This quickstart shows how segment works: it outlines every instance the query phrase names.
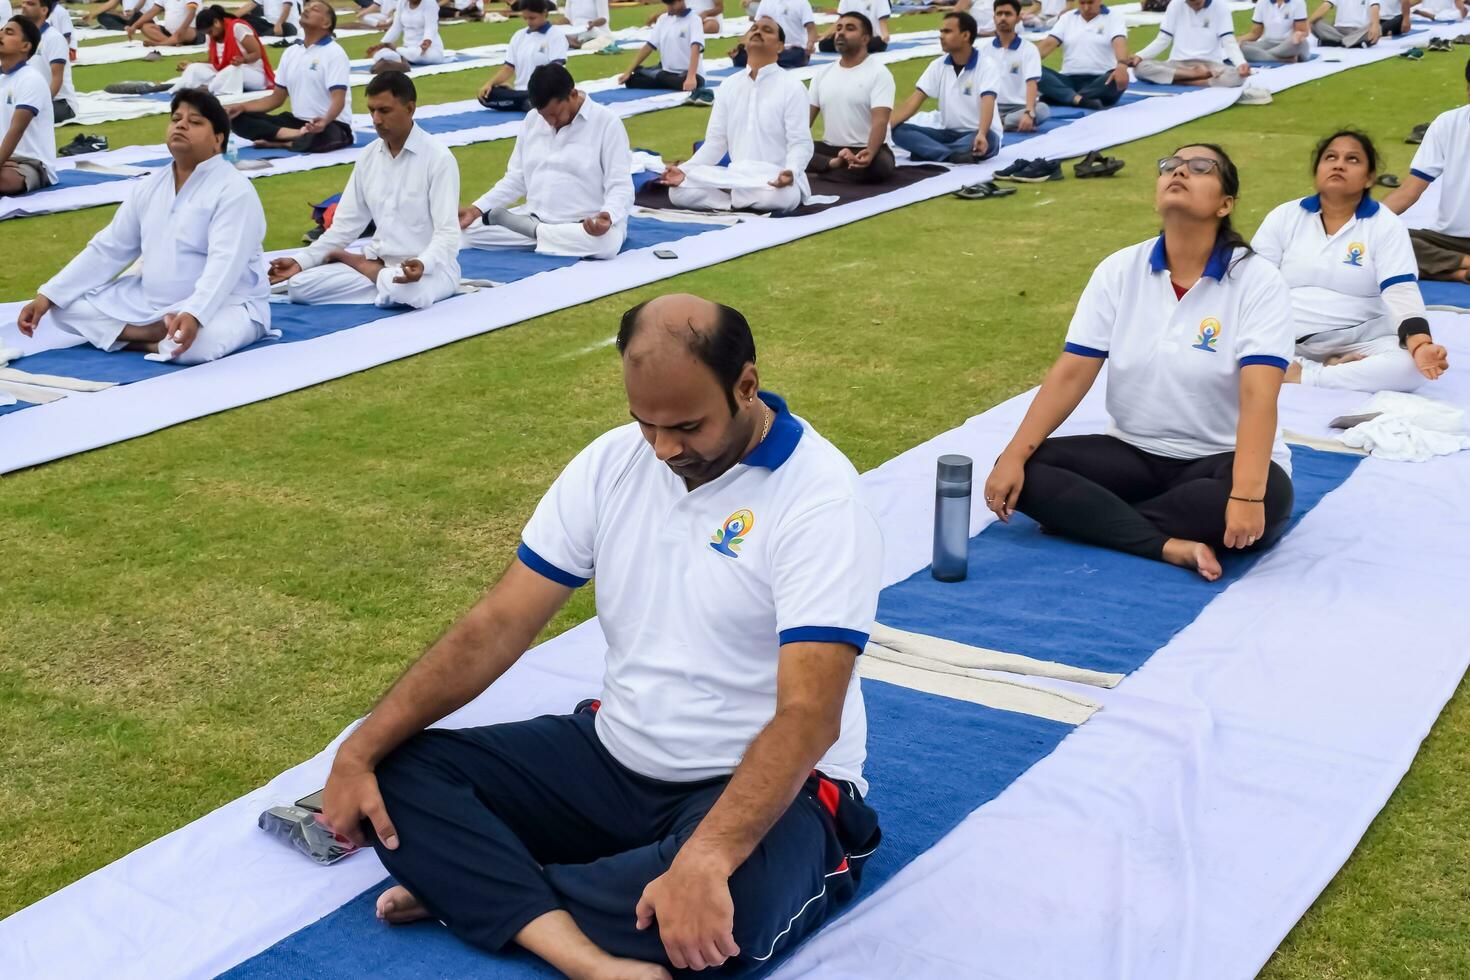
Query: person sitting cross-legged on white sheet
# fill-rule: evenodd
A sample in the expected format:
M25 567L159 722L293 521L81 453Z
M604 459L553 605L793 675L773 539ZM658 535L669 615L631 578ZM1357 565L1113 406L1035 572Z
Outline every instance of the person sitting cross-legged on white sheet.
M1256 252L1280 268L1291 290L1297 340L1296 359L1287 371L1286 380L1324 388L1343 388L1369 392L1416 390L1426 379L1435 380L1448 368L1446 348L1433 342L1418 284L1417 267L1408 232L1396 214L1370 197L1377 175L1377 152L1371 140L1363 133L1347 130L1332 134L1318 145L1315 170L1316 195L1282 204L1266 217L1251 243Z
M1256 0L1250 31L1239 39L1241 50L1247 61L1269 63L1292 63L1305 60L1310 56L1310 30L1305 0Z
M1456 22L1470 17L1470 4L1463 0L1423 0L1412 6L1412 18L1434 22Z
M167 144L173 163L140 179L107 226L58 274L40 287L34 300L24 307L17 322L22 333L32 337L43 319L105 351L146 350L150 359L190 365L215 360L277 332L272 329L262 245L266 226L262 206L254 188L223 156L229 132L228 118L212 93L190 88L173 94ZM140 259L141 273L118 275Z
M483 107L496 111L523 113L530 110L527 89L531 75L540 66L551 63L564 63L568 55L568 42L564 33L554 30L549 20L550 6L547 0L522 0L517 10L525 26L512 34L503 63L480 90L478 100Z
M614 257L622 247L633 202L630 146L622 120L578 89L565 66L557 64L538 67L528 83L532 107L520 130L504 176L486 194L459 212L465 248L532 248L543 254L605 258ZM524 198L525 205L508 210L509 206Z
M563 8L563 14L555 19L554 28L564 36L570 48L579 48L599 38L611 38L609 0L567 0Z
M368 6L359 10L357 16L358 23L364 27L376 30L385 30L391 25L401 0L378 0Z
M40 44L40 31L30 19L17 15L0 25L0 196L21 194L55 184L58 175L55 166L56 155L52 104L47 80L30 60Z
M275 77L264 48L255 29L245 20L229 16L220 5L211 5L200 12L196 21L197 30L209 40L206 60L199 62L179 61L178 69L181 74L173 88L204 88L216 95L237 95L243 92L263 91L273 88Z
M1229 6L1224 0L1170 0L1157 36L1128 61L1139 79L1157 84L1171 84L1195 86L1241 87L1251 71L1235 37ZM1158 61L1158 56L1171 49L1171 59Z
M699 72L704 45L704 33L700 20L691 11L686 0L663 0L666 11L655 20L648 37L630 66L619 78L620 84L637 89L661 89L692 92L705 84ZM642 63L656 51L660 55L658 68L646 67Z
M1374 46L1382 35L1380 20L1380 3L1374 0L1325 0L1311 14L1309 21L1311 31L1321 46L1353 48ZM1334 12L1333 20L1329 22L1326 18L1329 12Z
M58 0L23 0L18 13L31 21L40 31L40 45L30 62L49 81L54 121L59 124L74 117L79 106L78 97L73 83L69 44L61 33L48 19L48 14Z
M983 57L992 60L998 68L996 111L1001 120L1003 129L1008 132L1031 132L1050 117L1050 108L1039 99L1039 85L1042 74L1042 58L1036 45L1018 34L1021 12L1020 0L994 0L993 6L996 31L995 37L977 45Z
M401 71L378 74L367 86L367 107L380 138L364 149L342 193L332 225L314 243L291 258L275 258L270 265L271 283L287 282L288 297L296 304L370 303L382 306L404 305L424 309L452 295L459 286L459 171L453 153L414 123L417 94L411 79ZM346 250L372 223L376 232L360 254Z
M140 17L125 28L127 39L132 40L135 34L142 34L142 44L151 47L173 47L190 45L196 42L198 34L194 24L200 4L197 0L153 0L152 5L145 9ZM162 22L155 19L162 13Z
M777 58L783 47L779 25L767 16L753 22L743 39L748 61L746 67L723 82L717 93L704 141L685 164L670 166L660 179L669 186L670 201L675 207L702 210L746 209L777 214L797 209L810 193L805 170L815 148L809 125L808 95L804 86L778 66ZM731 160L728 166L720 165L727 152Z
M333 36L337 17L327 0L308 0L301 15L305 43L292 45L282 54L271 92L257 100L227 106L235 134L262 147L288 147L296 152L325 153L351 146L355 139L351 126L350 81L350 58ZM291 112L275 112L290 99Z
M1439 199L1433 215L1424 218L1425 226L1413 228L1410 233L1417 259L1421 279L1470 283L1470 105L1463 105L1442 113L1433 120L1411 162L1409 175L1384 200L1384 205L1397 214L1403 214L1418 201L1432 183L1439 183ZM1470 98L1470 60L1466 61L1464 72L1467 94Z
M975 45L976 22L969 13L953 12L945 15L940 26L940 47L946 54L930 63L918 80L914 92L894 110L891 120L893 142L907 151L914 160L969 164L995 156L1001 149L1004 134L996 107L999 84L998 62L982 57ZM925 124L912 122L927 98L936 98L938 107Z
M385 32L382 41L367 48L367 53L373 60L370 71L374 73L408 71L411 66L441 64L448 59L439 31L439 7L430 0L401 0L391 25Z
M888 68L869 56L868 45L873 27L862 13L850 12L839 15L833 34L840 61L819 70L809 86L810 118L814 125L820 115L823 121L823 139L815 143L813 156L808 165L809 173L845 182L882 183L892 177L896 165L893 153L886 143L895 94L895 82Z

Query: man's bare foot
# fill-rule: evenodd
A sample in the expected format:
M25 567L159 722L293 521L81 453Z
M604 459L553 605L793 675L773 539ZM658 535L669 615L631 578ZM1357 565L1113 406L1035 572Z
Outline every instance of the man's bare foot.
M555 910L538 917L516 934L515 941L524 948L542 958L573 980L671 980L671 974L659 964L612 956L588 939L565 910Z
M1303 371L1301 363L1295 360L1291 360L1285 372L1284 383L1300 383Z
M376 913L378 918L392 924L404 924L431 918L430 914L413 894L401 885L395 885L380 895L376 903Z
M1205 543L1172 538L1165 543L1162 556L1163 560L1171 564L1196 571L1205 580L1213 582L1220 578L1223 570L1213 550Z

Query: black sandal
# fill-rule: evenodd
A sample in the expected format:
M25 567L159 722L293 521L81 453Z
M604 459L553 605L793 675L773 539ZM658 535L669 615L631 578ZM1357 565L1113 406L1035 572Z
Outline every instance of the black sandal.
M1016 188L1001 187L990 180L962 187L954 193L954 196L963 200L980 200L1008 196L1016 193Z

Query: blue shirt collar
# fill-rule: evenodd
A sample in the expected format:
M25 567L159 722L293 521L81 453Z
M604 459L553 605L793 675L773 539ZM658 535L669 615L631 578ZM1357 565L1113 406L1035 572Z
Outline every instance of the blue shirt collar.
M43 33L52 27L48 19L47 21L43 21L42 25L40 27L40 33L45 34Z
M1011 42L1003 47L1013 51L1019 49L1022 39L1020 35L1016 34ZM991 43L994 48L1001 48L1002 46L998 37L994 37Z
M1361 219L1372 217L1379 211L1381 204L1372 198L1368 190L1364 192L1355 210L1355 217ZM1321 200L1320 195L1313 195L1302 199L1299 203L1304 210L1311 213L1321 213Z
M1228 269L1228 265L1234 248L1222 238L1217 238L1214 249L1203 271L1203 276L1222 281ZM1167 271L1167 255L1164 235L1161 233L1157 240L1150 256L1150 268L1153 273Z
M550 21L549 20L539 28L534 30L527 28L526 29L528 33L533 33L544 34L548 33L551 27Z
M332 33L328 33L320 40L312 46L324 46L332 42L336 39Z
M802 425L790 412L784 399L773 393L761 391L758 396L775 414L770 430L764 439L740 461L746 465L762 467L774 471L787 461L795 451L804 431Z
M8 70L0 69L0 75L9 75L13 74L30 63L28 58L18 61L14 68Z
M678 17L685 17L689 15L692 11L686 6L684 10L674 15Z
M972 52L964 67L966 71L972 70L976 67L979 57L979 50L972 48ZM956 66L952 56L947 55L944 60L945 65Z

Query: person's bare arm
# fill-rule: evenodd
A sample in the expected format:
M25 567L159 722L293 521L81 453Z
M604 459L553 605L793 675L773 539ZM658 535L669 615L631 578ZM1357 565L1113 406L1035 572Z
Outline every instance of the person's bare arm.
M923 92L916 89L904 102L893 110L890 120L891 126L895 128L905 122L919 111L927 96Z
M279 85L261 98L245 103L237 103L224 107L232 119L245 112L270 112L280 107L286 102L288 91Z
M1226 509L1226 527L1223 542L1227 548L1243 548L1255 543L1265 532L1265 497L1272 449L1277 429L1277 401L1285 371L1272 365L1252 364L1241 368L1239 386L1240 409L1237 430L1232 487Z
M1397 214L1402 214L1416 203L1431 184L1422 178L1412 173L1402 179L1401 185L1385 197L1382 203L1390 210Z
M23 106L18 106L12 117L11 125L0 142L0 166L4 165L10 159L23 136L27 127L34 118L34 112Z
M866 156L864 160L864 166L880 151L886 140L890 127L890 121L893 110L881 107L870 109L871 119L869 137L863 152Z
M356 730L339 746L326 787L323 814L331 828L359 845L366 842L359 824L366 817L384 846L394 850L399 842L378 790L374 768L392 750L413 735L472 700L492 684L521 657L574 590L545 578L516 559L489 592L405 672Z
M1323 2L1312 12L1309 18L1309 25L1314 24L1325 17L1332 8L1333 4L1329 2Z
M241 65L258 63L264 56L263 49L258 39L252 35L244 37L239 44L240 52L239 61Z
M1262 24L1253 22L1249 31L1240 37L1240 42L1252 42L1258 40L1263 34L1264 29Z
M1047 35L1035 43L1043 60L1047 57L1060 46L1060 42L1052 35Z

